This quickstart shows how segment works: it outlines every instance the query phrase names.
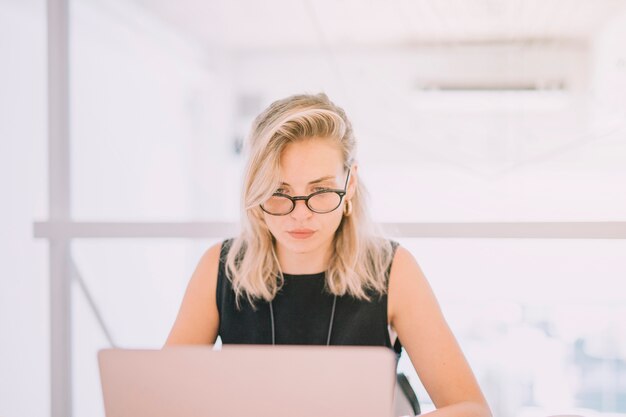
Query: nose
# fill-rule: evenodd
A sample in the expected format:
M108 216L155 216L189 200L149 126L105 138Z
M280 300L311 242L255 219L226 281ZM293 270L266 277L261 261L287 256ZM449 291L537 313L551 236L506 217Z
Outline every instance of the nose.
M306 205L305 201L303 200L296 200L294 210L289 214L295 219L305 219L311 217L313 213Z

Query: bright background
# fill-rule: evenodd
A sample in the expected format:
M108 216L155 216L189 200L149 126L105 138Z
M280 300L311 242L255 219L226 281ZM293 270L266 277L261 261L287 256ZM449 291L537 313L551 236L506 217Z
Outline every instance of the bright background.
M243 156L237 151L253 116L273 100L295 93L324 91L350 115L359 141L360 172L369 189L375 219L382 222L626 222L626 2L617 0L387 1L246 1L72 0L70 40L72 219L79 221L236 221ZM429 278L452 327L468 357L496 416L529 417L568 412L601 417L626 413L626 241L622 239L508 239L402 238ZM49 289L47 241L33 238L33 222L48 219L46 9L42 0L0 0L0 407L0 417L49 416ZM72 259L115 342L126 347L160 347L172 325L186 284L201 254L214 240L156 239L74 239ZM73 341L74 415L92 417L103 416L95 352L109 345L80 286L73 285ZM411 377L425 409L432 407L406 357L399 366Z

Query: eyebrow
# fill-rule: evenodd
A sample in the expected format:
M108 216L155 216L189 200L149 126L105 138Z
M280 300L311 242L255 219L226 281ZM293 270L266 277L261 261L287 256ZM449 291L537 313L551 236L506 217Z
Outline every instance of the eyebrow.
M307 184L314 184L322 182L329 180L334 180L335 178L335 176L325 176L310 182ZM281 182L281 185L285 185L289 186L291 185L285 182Z

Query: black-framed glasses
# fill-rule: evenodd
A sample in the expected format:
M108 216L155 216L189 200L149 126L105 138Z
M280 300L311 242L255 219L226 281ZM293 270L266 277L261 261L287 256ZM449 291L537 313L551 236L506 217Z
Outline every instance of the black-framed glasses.
M263 203L260 206L263 211L271 215L280 216L289 214L295 209L297 200L303 200L308 208L314 213L323 214L331 212L337 209L340 205L347 191L347 187L350 176L351 169L349 169L343 190L335 189L325 189L312 193L307 196L291 196L281 193L275 193Z

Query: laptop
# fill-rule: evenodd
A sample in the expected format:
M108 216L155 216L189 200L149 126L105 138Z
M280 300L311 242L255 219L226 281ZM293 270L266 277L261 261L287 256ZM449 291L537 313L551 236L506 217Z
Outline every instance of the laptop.
M183 346L167 347L161 350L105 349L98 352L98 358L106 417L353 417L392 417L396 375L396 359L392 351L384 347L352 346L310 346L228 345L217 351L210 346Z

